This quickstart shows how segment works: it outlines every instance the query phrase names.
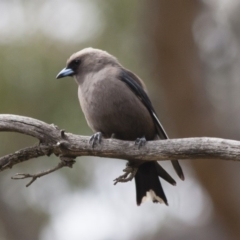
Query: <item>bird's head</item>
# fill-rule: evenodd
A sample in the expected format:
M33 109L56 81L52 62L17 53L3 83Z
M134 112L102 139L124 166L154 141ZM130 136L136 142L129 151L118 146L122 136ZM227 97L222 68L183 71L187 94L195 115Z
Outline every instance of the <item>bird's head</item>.
M108 66L115 66L120 65L115 57L111 55L105 51L98 49L90 48L86 48L82 50L73 54L67 61L66 67L60 71L56 77L57 79L69 76L71 76L75 77L78 82L80 80L77 78L82 78L85 74L94 73L99 71Z

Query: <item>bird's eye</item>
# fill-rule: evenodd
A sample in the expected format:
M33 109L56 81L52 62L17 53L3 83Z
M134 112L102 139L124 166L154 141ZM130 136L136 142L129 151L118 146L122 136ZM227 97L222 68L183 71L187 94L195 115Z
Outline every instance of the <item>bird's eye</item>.
M74 60L74 64L77 65L81 64L80 63L80 61L81 60L78 59Z
M69 66L69 68L73 69L75 71L78 69L81 63L81 60L79 59L75 59L71 61L68 66Z

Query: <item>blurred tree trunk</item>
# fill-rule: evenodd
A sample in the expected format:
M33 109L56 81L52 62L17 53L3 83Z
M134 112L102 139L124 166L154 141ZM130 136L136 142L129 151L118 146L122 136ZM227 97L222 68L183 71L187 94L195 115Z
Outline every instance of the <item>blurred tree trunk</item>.
M224 126L220 129L217 128L215 121L214 110L208 100L207 91L200 62L198 58L198 53L193 39L192 32L193 22L199 11L203 9L199 1L185 0L151 0L145 1L144 12L141 18L145 27L144 32L148 36L146 50L144 54L148 54L148 64L153 73L156 89L161 89L164 95L163 99L168 117L173 121L173 126L170 126L168 122L164 122L164 117L159 114L161 119L168 132L174 129L174 133L169 136L174 137L207 136L224 136ZM206 162L200 161L192 161L191 163L199 179L211 197L215 208L215 213L214 220L217 228L223 224L224 228L229 236L229 239L240 239L240 214L239 209L240 191L238 187L234 192L233 183L229 171L233 171L236 164L232 163L210 161ZM211 223L212 227L215 224Z

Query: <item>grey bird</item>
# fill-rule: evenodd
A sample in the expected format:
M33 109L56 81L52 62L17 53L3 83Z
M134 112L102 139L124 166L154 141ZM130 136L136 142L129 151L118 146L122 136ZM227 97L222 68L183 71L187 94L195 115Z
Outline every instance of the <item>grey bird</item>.
M78 85L78 96L82 110L89 126L95 133L91 138L93 147L96 142L100 142L101 137L110 138L114 135L116 139L136 141L139 146L143 145L147 140L167 139L168 137L159 120L146 91L146 88L142 80L136 75L122 66L116 58L105 51L92 48L86 48L73 54L67 61L67 66L58 74L56 78L61 78L69 76L73 76ZM136 195L137 205L140 205L149 195L153 202L163 202L168 205L167 199L160 182L159 177L176 186L175 180L155 161L149 162L133 163L129 158L129 166L132 171L132 177L127 178L128 173L116 179L114 183L126 181L134 177L136 186ZM171 160L172 164L179 177L184 181L184 175L178 160Z

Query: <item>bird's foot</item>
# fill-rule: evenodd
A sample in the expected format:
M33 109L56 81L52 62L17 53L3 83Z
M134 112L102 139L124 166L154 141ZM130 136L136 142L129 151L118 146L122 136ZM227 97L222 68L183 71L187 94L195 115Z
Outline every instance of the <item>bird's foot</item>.
M121 175L117 178L112 181L114 181L114 185L115 185L119 182L127 182L132 180L135 176L137 172L138 168L136 167L131 166L128 164L127 163L127 167L122 171L125 172L123 175Z
M102 133L100 132L96 132L98 133L93 134L90 139L89 141L89 145L90 143L93 149L96 144L101 144L102 137Z
M138 137L135 141L135 145L139 146L138 147L138 149L139 149L146 144L147 141L144 135L143 137L139 138Z

